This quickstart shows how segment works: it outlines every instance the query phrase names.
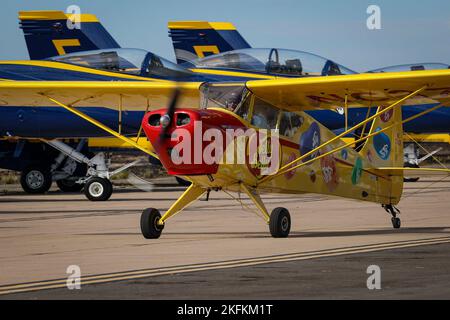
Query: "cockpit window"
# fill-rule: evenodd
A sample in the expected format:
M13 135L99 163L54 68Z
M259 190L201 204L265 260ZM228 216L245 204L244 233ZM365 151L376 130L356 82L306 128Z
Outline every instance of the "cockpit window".
M188 62L187 65L197 68L229 69L244 70L256 72L265 72L268 55L267 49L245 49L241 50L236 50L210 56Z
M108 49L80 52L49 58L48 60L76 65L91 68L108 71L148 77L158 77L166 79L181 79L193 75L189 70L173 63L150 52L139 49L128 49L122 48L120 49Z
M250 110L252 99L251 95L249 94L247 94L245 100L235 109L235 113L243 119L249 121Z
M450 65L441 63L419 63L415 64L408 64L400 65L385 67L368 71L368 73L374 73L395 72L411 71L430 70L434 70L449 69Z
M152 77L159 77L166 78L174 80L183 80L184 77L189 77L193 75L189 70L182 67L178 65L149 52L147 59L147 64L144 65L143 76Z
M251 48L247 49L236 50L210 56L189 62L189 65L196 68L225 69L239 70L264 73L268 74L299 77L308 76L320 76L350 74L354 74L355 72L336 63L328 59L309 53L300 51L280 49L262 49Z
M108 71L137 75L141 74L142 67L148 52L144 50L134 49L105 49L103 50L99 50L80 52L49 58L49 60L92 68Z
M206 83L201 86L200 91L202 96L201 99L201 107L204 108L217 107L226 109L234 112L239 107L245 96L247 92L245 85L241 84L237 85L229 84L231 85L222 85L219 83L214 84Z
M302 125L304 120L301 116L295 113L291 112L283 111L282 113L279 127L279 131L281 135L291 138L297 133L299 129Z
M254 103L252 117L251 124L258 128L265 129L276 129L278 118L279 109L277 109L271 105L256 97Z

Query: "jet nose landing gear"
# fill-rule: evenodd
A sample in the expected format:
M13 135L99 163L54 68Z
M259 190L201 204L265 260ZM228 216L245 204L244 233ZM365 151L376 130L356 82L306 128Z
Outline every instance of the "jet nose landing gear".
M111 196L113 191L113 187L111 182L107 179L98 177L93 177L88 180L84 188L84 191L87 198L92 201L104 201L108 200Z

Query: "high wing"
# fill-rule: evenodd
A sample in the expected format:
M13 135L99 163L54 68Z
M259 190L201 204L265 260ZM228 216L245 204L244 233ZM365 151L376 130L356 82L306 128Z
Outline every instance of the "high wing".
M117 110L122 107L125 110L146 110L147 105L152 109L162 108L167 107L167 104L175 88L180 88L182 91L182 96L179 103L180 107L194 108L198 108L199 102L199 87L201 83L152 82L100 81L79 81L75 82L69 81L65 82L49 81L0 81L0 107L15 106L29 106L34 107L55 105L48 99L51 98L61 103L75 107L96 107L100 106Z
M253 80L246 83L247 88L258 97L278 107L293 111L313 109L329 109L343 106L347 100L348 107L356 107L374 105L383 106L388 105L424 87L420 93L407 100L405 104L441 103L445 105L450 104L450 70L427 70L425 71L415 71L390 73L343 75L333 76L267 80Z
M388 105L419 89L424 88L420 93L408 100L404 104L416 104L435 103L450 104L450 70L427 70L394 73L362 74L287 79L255 80L247 81L246 86L252 93L264 100L280 108L295 111L317 109L333 109L344 104L346 100L349 107L356 107L374 105ZM54 81L0 81L0 106L49 106L48 97L73 106L100 106L117 109L119 104L119 97L122 96L123 106L130 110L142 110L147 104L147 99L153 107L165 107L172 92L178 86L183 92L180 107L198 108L200 82L188 83L163 82L73 81L58 82Z

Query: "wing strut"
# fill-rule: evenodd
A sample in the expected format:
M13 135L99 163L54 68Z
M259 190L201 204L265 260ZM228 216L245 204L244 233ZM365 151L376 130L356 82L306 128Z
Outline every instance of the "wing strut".
M149 155L158 159L158 156L153 152L143 147L136 142L131 139L112 129L91 117L71 106L63 103L46 95L42 95L57 105L65 109L83 119L103 130L107 132L117 138Z
M290 171L294 170L298 168L320 159L328 155L336 152L347 147L366 140L371 137L379 134L393 127L396 123L393 124L381 130L372 133L337 148L300 164L296 165L295 164L333 142L339 139L382 114L392 109L406 100L418 94L428 86L425 86L421 88L395 102L382 110L367 118L363 121L349 129L329 140L317 147L285 165L278 170L278 172L272 175L266 176L259 181L258 184L262 184ZM439 104L416 115L406 119L401 122L402 124L413 120L442 106L442 104Z

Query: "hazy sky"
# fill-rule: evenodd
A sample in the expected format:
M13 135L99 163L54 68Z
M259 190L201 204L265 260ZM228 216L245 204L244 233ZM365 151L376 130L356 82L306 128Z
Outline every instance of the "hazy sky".
M167 34L167 21L172 20L193 20L232 21L241 33L253 47L270 47L287 48L308 51L327 57L350 68L361 71L389 65L420 62L441 62L450 64L450 0L410 1L406 0L374 1L359 0L321 1L281 0L271 1L259 0L201 0L128 0L124 1L102 0L2 0L0 12L1 27L0 32L0 59L27 59L28 55L22 33L18 26L17 14L19 10L66 10L67 6L75 4L81 7L82 12L96 14L100 20L122 47L142 48L173 60L174 56L170 39ZM381 9L382 30L368 30L366 23L368 16L366 9L370 4L378 5Z

